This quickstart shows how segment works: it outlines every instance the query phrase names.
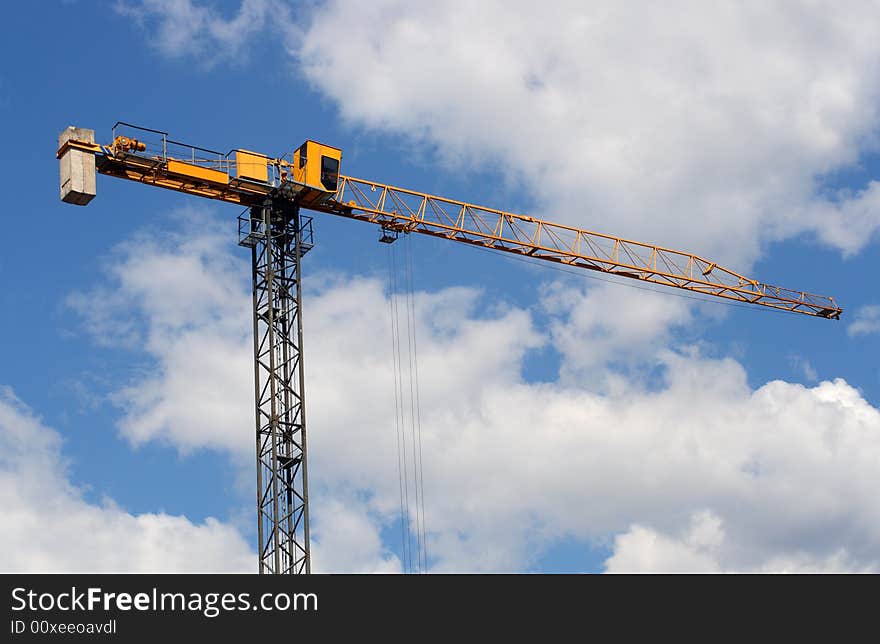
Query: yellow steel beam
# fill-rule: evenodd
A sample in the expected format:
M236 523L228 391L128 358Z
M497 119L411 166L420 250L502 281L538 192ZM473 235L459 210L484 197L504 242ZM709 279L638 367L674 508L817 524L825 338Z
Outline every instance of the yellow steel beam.
M168 159L165 167L168 173L179 176L185 180L189 179L210 185L226 185L229 181L229 177L228 173L194 164L180 161L175 159Z

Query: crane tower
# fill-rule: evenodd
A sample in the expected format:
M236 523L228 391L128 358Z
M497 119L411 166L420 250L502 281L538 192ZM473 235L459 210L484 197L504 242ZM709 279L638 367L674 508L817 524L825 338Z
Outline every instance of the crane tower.
M309 140L280 159L238 148L224 153L175 141L165 132L118 122L112 129L109 145L96 143L93 130L69 126L60 134L56 155L60 162L62 201L86 206L96 194L96 173L239 205L245 209L239 216L239 245L251 249L252 264L259 573L310 573L309 514L302 317L302 258L313 246L312 218L301 213L302 208L380 225L386 240L414 232L679 289L701 295L825 319L839 319L842 311L833 298L764 284L696 255L379 183L340 175L341 149Z

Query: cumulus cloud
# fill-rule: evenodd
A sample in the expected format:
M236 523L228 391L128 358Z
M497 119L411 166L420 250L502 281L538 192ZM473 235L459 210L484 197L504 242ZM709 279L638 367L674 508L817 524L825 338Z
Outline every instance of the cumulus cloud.
M191 0L143 0L139 3L120 0L115 6L117 12L126 17L134 19L143 27L151 30L151 41L154 47L164 55L173 58L196 55L207 67L222 61L241 59L250 40L263 29L271 26L292 25L288 5L277 0L242 0L237 12L232 17L227 17L212 5L196 3Z
M880 305L866 305L856 311L854 321L848 326L847 331L850 336L867 335L867 334L880 333Z
M718 572L719 568L714 556L722 542L724 535L720 519L709 512L700 512L693 516L689 528L683 536L676 539L641 526L633 526L626 532L616 536L614 542L614 554L604 563L607 572Z
M801 355L791 354L788 359L792 369L794 371L808 382L817 382L819 379L818 373L810 361Z
M332 1L316 8L297 53L301 66L314 85L336 101L342 115L352 123L412 137L431 144L456 164L494 164L513 181L525 183L549 218L708 254L717 259L747 265L756 257L762 242L810 231L845 252L855 252L871 238L880 223L876 182L853 194L822 195L821 177L835 169L856 162L862 150L876 144L879 44L871 27L878 17L876 3L812 5L683 2L659 5L557 1L541 4L500 2L423 4L386 0L366 5Z
M725 544L725 535L722 522L718 517L710 512L697 512L691 518L690 526L680 535L668 535L643 526L635 525L625 532L616 536L614 542L614 553L605 563L605 571L615 573L651 572L664 573L751 572L813 573L868 572L870 568L861 568L849 561L845 550L839 550L822 557L809 552L796 552L771 558L755 568L739 569L724 568L722 554Z
M776 380L754 390L736 360L707 358L695 347L666 348L665 323L687 323L691 314L674 303L646 303L660 312L646 317L647 332L633 309L633 322L614 330L588 311L567 305L564 287L547 288L546 325L538 325L533 311L499 303L487 313L480 291L456 287L414 294L414 313L418 338L426 521L433 570L526 570L557 540L575 538L585 544L617 539L608 567L614 570L635 566L735 570L827 568L877 569L880 550L880 520L874 500L880 444L880 413L844 380L825 381L809 387ZM313 274L304 309L312 487L317 556L328 569L396 570L401 566L380 536L400 518L388 292L378 278ZM135 379L119 396L152 384L161 395L129 410L122 432L138 418L156 419L139 439L168 441L186 450L201 446L232 450L246 461L252 457L251 367L240 337L251 332L240 310L249 305L246 284L247 267L230 259L232 247L211 247L212 234L184 231L179 235L139 236L112 255L110 275L125 273L127 278L108 281L106 318L130 310L145 319L144 346L156 361L155 369ZM627 345L642 346L631 354L661 375L650 387L636 378L618 378L613 387L597 389L576 376L589 371L606 375ZM560 379L545 383L528 382L521 373L530 350L549 346L563 356ZM223 391L236 423L211 414L212 396L179 397L171 381L199 392ZM175 334L208 329L179 366L165 354L176 350ZM164 289L165 264L184 266L202 277ZM213 304L186 308L182 318L173 302L208 298ZM230 266L229 272L204 270L207 261ZM188 416L176 407L185 401L199 411ZM699 535L717 532L717 538L693 538L695 515ZM229 325L227 333L209 332L215 325ZM211 357L238 355L242 358L213 362Z
M401 563L397 556L389 552L381 537L382 522L370 515L365 504L357 498L350 499L318 496L312 497L313 507L320 507L314 533L315 539L311 549L312 569L322 573L350 573L354 572L397 573L401 571Z
M542 309L551 316L550 336L561 357L561 377L563 382L601 382L605 377L614 375L607 370L609 362L622 367L633 366L637 368L627 370L630 377L638 377L638 368L643 366L643 358L654 354L671 340L673 328L688 326L696 317L691 301L661 293L624 288L617 284L603 284L591 287L574 287L557 282L543 290Z
M126 412L121 424L122 434L136 445L148 440L161 440L186 451L199 447L220 448L243 454L254 447L252 437L242 429L253 427L252 357L253 347L248 272L244 258L230 253L228 231L214 223L210 216L201 211L188 209L172 213L171 219L184 223L178 232L165 236L142 232L118 247L106 264L104 283L88 291L73 293L67 303L83 318L85 328L99 345L144 350L151 363L145 370L149 375L111 393L113 401Z
M145 23L160 50L170 56L239 50L266 30L282 34L281 44L315 88L333 100L344 120L353 125L404 136L435 150L451 172L491 167L532 196L529 214L695 252L746 271L767 243L807 233L850 256L874 239L880 223L880 184L873 180L855 189L837 190L826 179L877 148L880 45L872 26L880 16L876 3L771 3L756 7L735 3L683 2L651 6L557 0L542 4L497 1L412 3L399 0L358 3L328 2L296 9L275 0L244 0L232 17L192 0L148 0L122 8Z
M133 514L120 507L108 496L99 505L86 501L81 490L67 479L62 437L45 423L7 387L0 385L0 525L0 569L4 572L219 572L255 573L258 557L235 526L210 517L195 524L186 517L157 513ZM313 533L313 569L317 572L399 572L401 563L380 541L381 520L369 514L366 506L351 499L322 496L319 492L316 499L326 511L319 514Z
M5 572L249 572L255 571L256 557L235 528L211 517L197 525L185 517L156 513L131 514L107 499L100 506L87 502L79 489L68 481L61 449L62 440L58 433L45 425L8 387L0 387L0 521L0 568Z
M429 470L435 486L438 477L450 485L467 470L462 466L471 448L480 455L470 457L479 479L458 486L467 501L454 507L455 496L433 501L447 506L445 512L430 515L429 525L442 531L469 524L464 543L447 543L449 563L503 552L498 560L489 559L488 567L506 565L516 568L528 559L528 549L563 535L589 540L626 530L626 521L677 531L693 512L708 509L726 525L725 548L713 554L720 569L755 569L803 551L822 558L829 551L844 551L857 566L877 567L877 516L866 480L874 478L871 464L877 457L880 414L843 381L825 382L811 389L777 381L752 392L740 366L733 362L666 355L668 383L656 394L632 390L602 397L584 392L523 385L510 392L487 387L484 414L459 429L468 439L463 450L454 443L441 471Z

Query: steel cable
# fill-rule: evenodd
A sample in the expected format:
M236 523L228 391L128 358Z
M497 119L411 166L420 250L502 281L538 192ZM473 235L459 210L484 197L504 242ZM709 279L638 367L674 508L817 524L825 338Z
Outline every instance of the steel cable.
M418 475L416 483L417 487L417 514L417 519L420 523L421 539L421 567L426 573L428 554L425 514L423 460L420 403L420 393L418 363L417 332L415 305L414 274L411 243L411 237L407 235L405 246L408 284L408 301L411 344L411 398L413 415L414 447L414 458L417 468ZM417 457L415 454L417 444Z
M393 380L395 407L395 424L397 443L398 475L400 502L401 541L404 574L411 568L408 544L408 498L405 506L404 485L405 477L402 453L405 458L405 450L401 444L402 429L400 421L402 416L399 389L399 382L400 378L398 354L399 343L395 302L396 280L396 273L393 249L389 245L388 254L389 280L389 301L391 321Z

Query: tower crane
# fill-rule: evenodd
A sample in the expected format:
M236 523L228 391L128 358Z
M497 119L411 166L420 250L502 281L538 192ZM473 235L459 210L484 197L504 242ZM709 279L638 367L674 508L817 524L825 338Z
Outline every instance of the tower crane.
M175 141L165 132L118 122L113 126L109 143L96 143L94 130L70 126L60 134L56 156L60 162L62 201L86 206L96 194L96 173L238 205L246 209L238 217L239 245L250 249L252 262L259 572L264 573L310 573L308 481L302 321L302 257L313 247L312 218L301 213L302 209L373 223L382 227L381 241L391 242L399 235L413 232L678 289L702 295L819 318L839 319L842 311L833 298L765 284L697 255L627 239L340 174L341 150L309 139L281 159L242 149L220 152Z

